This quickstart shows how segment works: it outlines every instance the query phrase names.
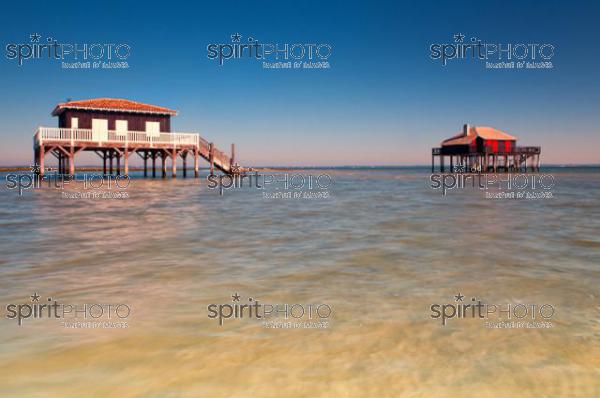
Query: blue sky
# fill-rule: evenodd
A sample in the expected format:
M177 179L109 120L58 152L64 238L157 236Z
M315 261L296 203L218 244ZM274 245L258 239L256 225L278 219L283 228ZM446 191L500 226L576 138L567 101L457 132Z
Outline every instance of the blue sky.
M31 163L31 138L37 125L55 126L58 122L49 115L54 106L67 98L80 99L103 97L125 98L175 108L181 113L171 121L173 131L194 131L226 150L231 142L237 143L240 163L251 165L388 165L427 164L430 160L430 148L461 129L463 123L492 126L517 136L521 145L542 145L542 159L547 163L599 163L600 128L599 29L600 6L592 2L465 2L409 4L361 2L215 2L204 4L193 2L148 2L135 6L120 2L103 2L101 6L79 2L52 3L31 1L5 4L0 23L2 32L1 89L0 166ZM453 34L460 33L492 43L550 43L555 46L552 70L486 70L481 63L455 60L445 67L429 57L429 46L434 43L453 43ZM265 70L255 61L246 59L226 62L223 67L206 57L208 43L230 43L233 32L271 43L328 43L333 47L330 70ZM12 43L27 43L32 32L68 43L128 43L131 47L128 70L63 70L55 60L30 60L20 67L6 57L5 45Z

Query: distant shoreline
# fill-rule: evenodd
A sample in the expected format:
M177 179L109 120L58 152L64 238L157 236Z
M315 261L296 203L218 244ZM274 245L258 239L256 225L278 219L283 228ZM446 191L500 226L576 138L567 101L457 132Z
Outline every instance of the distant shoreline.
M431 165L401 165L373 166L364 165L360 166L262 166L252 167L252 172L280 172L296 170L368 170L372 169L372 171L390 169L420 169L425 168L429 169ZM600 164L545 164L541 168L600 168ZM13 172L31 172L31 166L0 166L0 173ZM101 172L104 168L95 166L82 166L77 168L77 172ZM130 171L142 172L144 168L140 166L138 167L130 167ZM210 170L207 166L206 168L200 168L200 170Z

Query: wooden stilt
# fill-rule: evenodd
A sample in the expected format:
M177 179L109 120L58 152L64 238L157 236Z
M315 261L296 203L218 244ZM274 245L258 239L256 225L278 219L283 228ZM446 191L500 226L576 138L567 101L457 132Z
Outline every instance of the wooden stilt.
M194 174L195 178L198 178L199 176L199 155L198 148L194 148Z
M43 177L45 172L45 147L42 143L39 148L39 163L38 161L39 167L40 172L39 170L40 177Z
M177 152L175 148L173 148L171 158L172 156L172 178L176 178L177 176L177 167L176 169L177 163Z
M75 164L74 160L75 156L75 151L73 146L70 147L69 166L69 173L72 177L75 173Z
M147 165L148 155L148 151L143 151L143 155L144 173L144 177L147 177L148 175L148 169Z
M123 154L124 158L124 175L127 176L129 175L129 157L130 151L126 149L125 150Z
M161 151L162 169L162 178L166 178L167 174L167 167L166 162L167 152L165 151Z
M187 151L186 151L182 153L183 172L183 177L186 178L187 176Z
M156 176L156 157L158 156L158 152L154 151L155 152L151 152L152 162L152 177L155 178Z

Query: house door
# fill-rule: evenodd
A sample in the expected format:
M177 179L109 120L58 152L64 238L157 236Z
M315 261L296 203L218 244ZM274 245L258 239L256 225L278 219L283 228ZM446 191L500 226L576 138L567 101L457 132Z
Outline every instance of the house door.
M157 137L160 135L160 123L158 122L153 122L147 121L146 124L146 132L148 136Z
M108 119L92 119L92 139L95 141L108 141Z
M126 120L116 120L115 123L115 130L117 135L126 135L128 130L128 121Z

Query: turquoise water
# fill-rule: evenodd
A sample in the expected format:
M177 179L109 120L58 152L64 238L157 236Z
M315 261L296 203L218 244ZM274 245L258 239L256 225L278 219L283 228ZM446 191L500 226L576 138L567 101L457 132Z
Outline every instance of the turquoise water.
M219 194L206 186L206 179L132 179L125 199L65 199L59 189L47 188L26 191L23 196L3 187L0 193L0 299L3 315L0 338L0 384L6 396L236 397L240 396L449 397L591 397L600 395L600 170L596 168L552 168L541 171L555 177L551 199L486 199L483 191L476 189L453 190L445 196L430 187L428 168L352 168L291 171L308 175L328 174L334 181L324 198L265 198L261 190L246 187ZM325 329L270 329L255 319L229 319L221 326L207 315L209 304L231 303L234 292L267 303L325 303L333 310ZM450 319L445 327L430 315L433 303L456 303L454 296L460 294L494 304L547 303L555 307L551 328L489 329L480 318ZM29 304L34 293L66 303L126 303L131 309L126 328L66 328L56 319L26 319L20 327L14 319L7 319L7 304Z

